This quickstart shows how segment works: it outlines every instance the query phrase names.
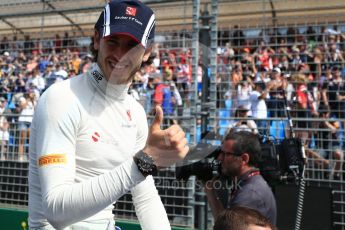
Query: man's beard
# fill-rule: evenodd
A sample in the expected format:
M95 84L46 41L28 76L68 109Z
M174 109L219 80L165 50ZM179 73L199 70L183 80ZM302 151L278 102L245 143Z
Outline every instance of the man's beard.
M241 170L240 166L237 166L236 164L236 168L233 164L232 167L228 168L224 170L222 170L223 174L227 175L225 176L233 177L240 176L240 172Z

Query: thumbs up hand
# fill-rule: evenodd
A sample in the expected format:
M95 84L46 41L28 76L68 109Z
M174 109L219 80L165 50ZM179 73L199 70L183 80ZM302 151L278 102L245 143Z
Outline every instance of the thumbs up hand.
M179 125L173 125L163 131L160 127L163 121L163 111L160 106L156 106L156 114L153 122L150 128L146 145L143 151L152 157L157 167L167 167L181 160L185 157L189 150L185 136L184 132Z

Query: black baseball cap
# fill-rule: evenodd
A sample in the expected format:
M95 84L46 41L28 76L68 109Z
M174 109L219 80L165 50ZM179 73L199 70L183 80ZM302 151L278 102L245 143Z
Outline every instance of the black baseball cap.
M332 71L336 71L341 70L341 67L339 65L335 65L333 66L332 67Z
M116 34L121 35L127 35L135 40L144 47L146 48L149 43L153 40L155 31L155 17L154 13L151 9L141 2L137 0L113 0L106 5L98 20L95 25L95 29L97 29L102 39L103 38L112 35Z
M267 89L266 88L266 86L265 82L261 81L257 81L256 83L255 81L255 85L259 87L263 90Z

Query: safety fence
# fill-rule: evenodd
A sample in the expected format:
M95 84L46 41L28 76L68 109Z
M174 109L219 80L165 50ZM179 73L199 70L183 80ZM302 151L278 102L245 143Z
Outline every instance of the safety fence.
M180 124L186 132L189 144L193 146L203 141L219 145L222 138L231 128L248 130L264 135L276 143L290 136L287 118L287 111L289 107L296 134L305 141L308 160L306 167L306 183L311 186L328 187L332 189L332 214L333 229L345 229L344 165L343 161L345 121L344 116L344 102L345 88L343 84L336 87L327 83L333 82L333 76L341 77L344 72L345 23L341 21L327 23L317 18L314 23L282 23L276 26L236 26L234 22L227 28L223 27L218 34L217 65L217 77L206 84L210 72L201 61L197 67L198 74L192 77L192 32L186 30L157 33L157 44L152 51L157 55L153 65L146 66L140 77L136 79L130 92L144 107L151 122L153 115L152 110L159 101L155 100L155 88L159 83L169 90L171 106L164 122L164 127L176 123ZM0 42L3 63L2 80L8 77L8 81L1 81L2 93L13 114L1 114L0 131L1 146L0 157L0 204L4 207L26 207L28 200L27 174L28 166L29 124L19 123L20 99L30 87L18 83L19 74L25 75L28 80L33 78L26 70L31 58L38 64L43 58L47 66L52 62L54 68L58 65L70 70L73 56L77 56L87 62L88 47L91 41L89 37L71 37L60 34L50 39L39 39L21 38L17 41L13 38ZM167 211L169 219L174 226L202 229L202 224L208 219L210 229L213 221L207 210L207 205L201 183L193 177L187 182L176 181L176 169L170 168L159 172L155 179L157 188ZM259 82L264 82L264 88L271 87L269 81L284 82L284 86L270 91L271 96L266 98L267 109L265 118L257 118L239 112L252 109L249 103L251 95ZM115 204L114 211L116 216L121 219L136 219L135 213L130 194L126 194ZM304 86L300 93L304 98L305 102L298 101L297 86ZM13 57L18 54L18 50L24 50L24 56L17 60ZM292 78L297 73L302 73L302 77ZM329 104L327 108L320 109L322 104ZM19 93L12 90L23 91L20 96L14 96ZM212 113L209 108L216 108L216 112ZM216 93L210 85L216 86ZM13 66L18 67L18 74ZM287 102L285 107L284 93ZM334 129L328 127L329 122Z

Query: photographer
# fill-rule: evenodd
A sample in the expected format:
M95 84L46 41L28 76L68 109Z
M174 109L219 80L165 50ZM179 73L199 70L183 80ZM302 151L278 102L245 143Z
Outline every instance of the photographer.
M231 177L233 181L233 185L230 190L227 207L231 208L235 206L245 206L256 210L271 221L275 225L277 212L275 199L271 190L271 189L261 175L259 170L255 167L257 163L261 149L258 137L252 133L244 131L238 132L229 132L223 141L218 159L222 163L221 170L223 175ZM205 191L213 214L215 219L224 210L224 206L219 199L214 184L215 180L206 182Z

